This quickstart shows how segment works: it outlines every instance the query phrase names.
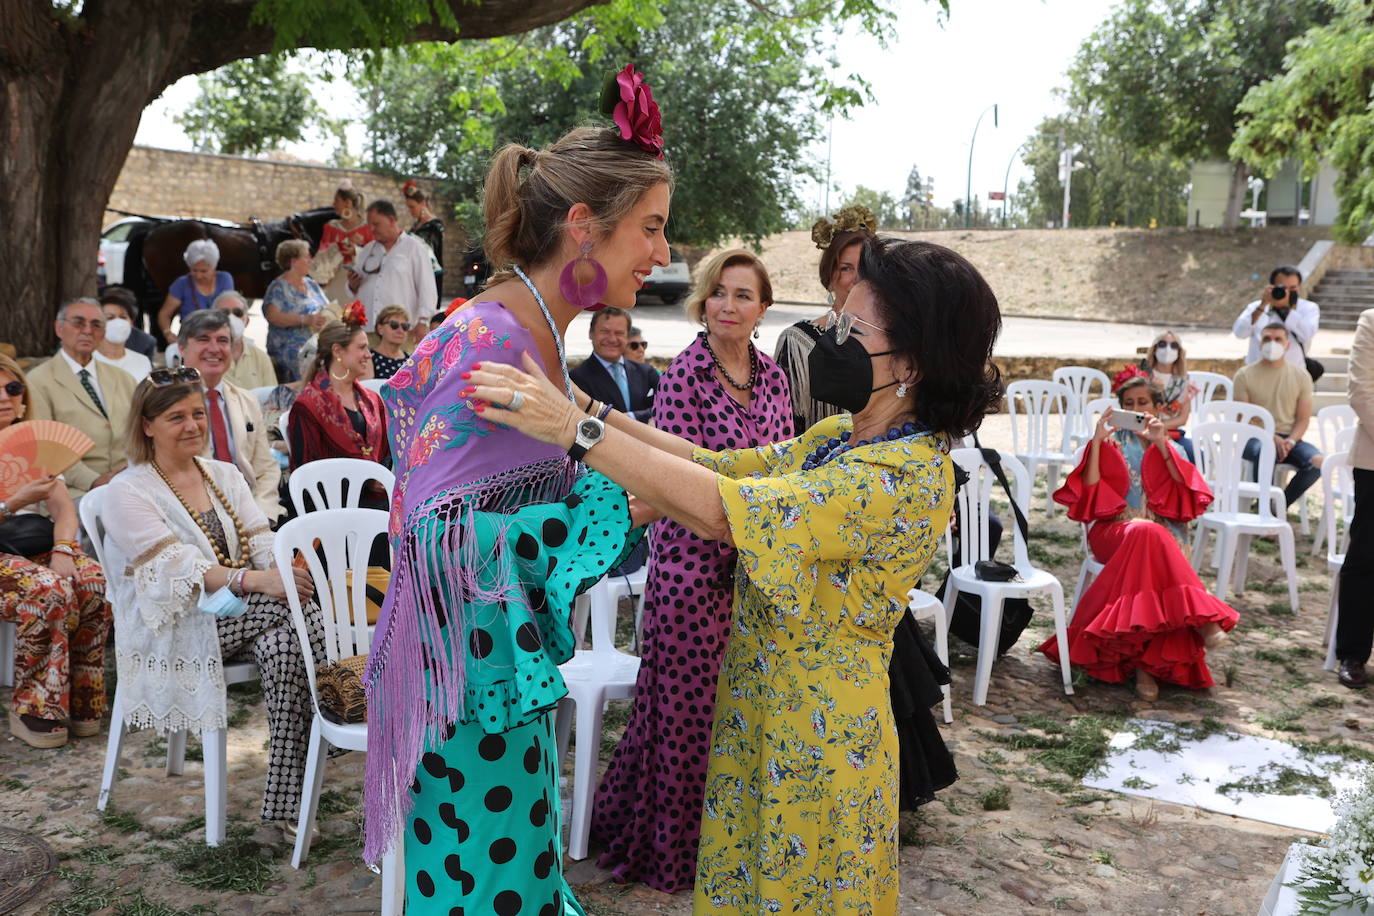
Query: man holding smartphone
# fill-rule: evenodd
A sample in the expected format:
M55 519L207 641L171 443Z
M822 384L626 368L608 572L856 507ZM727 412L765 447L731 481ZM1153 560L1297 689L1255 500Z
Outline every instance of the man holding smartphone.
M1242 309L1233 326L1233 334L1238 338L1250 340L1246 361L1247 365L1261 361L1261 337L1264 329L1274 323L1281 323L1287 328L1292 344L1284 355L1287 361L1301 369L1305 369L1305 356L1310 349L1319 325L1320 308L1316 303L1298 296L1303 274L1294 266L1278 266L1270 273L1269 284L1262 289L1259 299L1251 302Z

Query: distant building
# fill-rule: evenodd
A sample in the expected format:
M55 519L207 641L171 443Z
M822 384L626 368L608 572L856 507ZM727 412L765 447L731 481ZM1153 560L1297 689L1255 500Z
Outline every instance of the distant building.
M1288 160L1276 174L1263 181L1265 207L1259 208L1260 187L1252 182L1250 207L1241 211L1242 220L1252 226L1275 225L1330 225L1335 222L1339 208L1339 199L1335 190L1336 172L1325 162L1315 177L1305 182L1301 180L1299 167L1295 160ZM1211 160L1192 163L1187 214L1189 226L1211 228L1220 227L1224 219L1232 177L1232 164L1223 161Z

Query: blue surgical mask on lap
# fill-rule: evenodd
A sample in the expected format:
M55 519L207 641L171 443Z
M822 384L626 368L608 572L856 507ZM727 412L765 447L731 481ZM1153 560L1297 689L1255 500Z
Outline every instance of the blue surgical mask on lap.
M201 610L220 618L237 618L247 611L247 603L245 599L234 594L225 586L208 595L203 592L198 604Z

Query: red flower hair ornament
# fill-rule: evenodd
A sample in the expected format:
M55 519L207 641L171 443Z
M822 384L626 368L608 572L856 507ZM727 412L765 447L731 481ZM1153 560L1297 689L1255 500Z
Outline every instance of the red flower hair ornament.
M613 120L620 130L621 138L658 157L663 158L663 142L660 109L652 96L651 89L641 74L636 73L633 64L629 64L623 70L608 77L601 97L601 112Z
M358 327L362 327L366 325L367 321L365 308L359 300L355 300L344 308L341 315L341 319L344 323Z
M1136 384L1150 384L1150 376L1137 365L1129 365L1116 375L1112 382L1111 390L1114 395L1119 395L1122 390Z

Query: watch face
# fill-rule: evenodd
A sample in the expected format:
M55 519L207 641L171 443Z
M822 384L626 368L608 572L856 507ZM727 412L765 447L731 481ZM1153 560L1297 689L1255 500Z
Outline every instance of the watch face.
M588 418L581 421L578 426L578 434L580 438L595 440L600 438L602 434L602 425L592 418Z

